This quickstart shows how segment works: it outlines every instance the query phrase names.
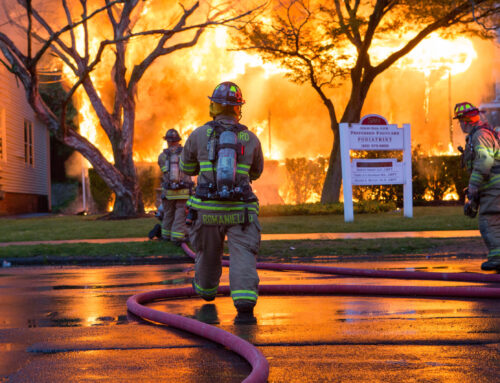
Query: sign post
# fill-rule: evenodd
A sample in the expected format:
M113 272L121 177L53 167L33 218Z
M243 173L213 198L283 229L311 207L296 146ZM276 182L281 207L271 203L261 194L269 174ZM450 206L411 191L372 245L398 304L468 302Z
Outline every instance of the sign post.
M362 118L359 124L340 123L340 133L341 159L342 170L345 222L352 222L354 218L352 195L352 185L378 185L403 184L404 204L404 217L413 217L412 190L411 152L411 131L410 124L403 124L401 129L395 124L388 124L386 119L378 115L367 115ZM395 158L385 159L354 159L351 163L350 150L377 151L403 150L403 162L398 162Z

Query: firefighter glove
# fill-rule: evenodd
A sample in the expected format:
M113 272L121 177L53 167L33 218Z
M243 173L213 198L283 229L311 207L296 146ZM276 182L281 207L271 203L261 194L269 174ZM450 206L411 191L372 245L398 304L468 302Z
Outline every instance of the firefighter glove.
M187 213L185 222L187 226L191 226L196 221L197 217L197 211L193 209L190 208Z
M468 199L471 201L478 201L479 199L479 191L478 187L470 184L469 185L466 190L466 194Z
M478 210L478 204L473 201L467 201L464 206L464 215L468 216L468 217L472 218L476 217Z

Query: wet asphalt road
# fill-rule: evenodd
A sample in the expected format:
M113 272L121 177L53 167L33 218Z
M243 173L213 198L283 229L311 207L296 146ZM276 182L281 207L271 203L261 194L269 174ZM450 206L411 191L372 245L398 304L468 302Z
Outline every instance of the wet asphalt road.
M256 308L257 325L234 325L235 312L230 298L218 297L212 306L199 299L155 302L152 307L213 323L256 344L270 362L269 382L498 382L500 374L500 303L496 300L459 300L346 296L316 297L262 296ZM146 290L189 286L193 271L193 264L176 265L89 267L24 267L0 269L0 382L239 382L248 375L250 368L242 358L212 343L168 327L147 322L127 313L125 303L129 296ZM290 284L349 283L456 286L465 284L456 282L411 281L361 279L293 272L260 271L261 284ZM478 271L481 259L445 259L413 260L334 264L336 266L389 269L416 269L426 271ZM227 284L228 277L225 269L221 284Z

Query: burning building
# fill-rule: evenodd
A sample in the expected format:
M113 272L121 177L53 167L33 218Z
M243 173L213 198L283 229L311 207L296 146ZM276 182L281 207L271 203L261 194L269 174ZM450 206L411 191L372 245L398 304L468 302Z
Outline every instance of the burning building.
M329 156L333 141L328 112L310 85L293 83L286 78L288 71L277 62L266 62L255 52L233 50L231 29L219 26L207 29L193 47L158 58L144 75L135 93L136 103L134 145L134 162L154 163L165 142L161 139L167 129L176 128L184 139L196 127L209 120L207 98L217 83L228 80L236 82L242 89L246 103L243 108L242 122L260 137L266 159L278 161L276 166L269 166L256 188L262 203L276 203L287 196L282 187L287 178L280 164L287 158ZM412 143L431 153L454 152L454 147L463 141L463 134L452 125L450 112L454 103L464 100L479 104L493 98L492 76L496 47L493 42L472 37L441 35L433 33L394 65L376 78L364 104L362 114L376 113L385 116L390 122L412 124ZM110 162L114 161L109 139L102 129L84 90L80 87L75 94L74 101L78 108L80 133L96 146ZM171 22L181 9L171 2L144 2L133 28L145 30L157 29L162 21ZM115 55L112 49L107 49L90 75L106 107L111 110L115 90L110 73ZM75 38L81 50L88 44L91 55L98 51L101 42L111 31L97 18L88 24L89 31L87 43L81 28L75 28ZM159 37L152 35L131 39L127 44L126 67L129 69L142 60ZM370 54L374 62L400 47L404 38L399 34L389 35L373 44ZM348 102L349 84L327 90L339 110ZM75 78L67 69L63 69L64 77L71 83ZM279 198L275 192L266 192L270 188L281 190ZM346 67L353 63L346 60Z

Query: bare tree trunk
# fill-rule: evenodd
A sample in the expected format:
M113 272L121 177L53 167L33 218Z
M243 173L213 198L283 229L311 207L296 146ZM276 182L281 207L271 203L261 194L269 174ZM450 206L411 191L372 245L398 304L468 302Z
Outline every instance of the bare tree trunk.
M335 203L339 201L342 178L341 166L340 151L339 126L335 121L331 121L331 127L334 134L333 145L329 160L329 164L323 187L321 198L321 204Z
M122 148L125 138L121 138L118 142L114 141L112 145L115 159L114 167L124 176L123 189L126 191L118 193L114 190L115 194L115 200L112 215L117 217L143 215L144 211L144 206L137 173L133 158L133 153ZM134 121L128 121L127 124L134 124Z
M57 139L83 155L92 165L97 173L115 194L115 202L112 217L135 217L145 212L133 157L133 148L135 121L135 100L138 83L146 71L158 58L179 50L195 46L206 27L218 25L237 25L248 16L264 6L263 4L245 12L231 16L225 11L214 9L203 22L196 24L187 21L199 7L201 2L196 1L187 8L180 4L182 10L177 20L170 29L143 30L134 32L132 27L137 19L133 13L140 0L106 0L105 5L89 12L87 0L80 0L81 18L75 21L69 1L62 0L60 6L66 16L67 24L56 30L37 9L33 9L31 0L24 1L18 0L18 5L25 9L28 19L27 28L17 21L9 20L13 25L25 31L28 47L26 55L7 34L0 32L0 51L6 59L0 62L21 81L25 89L28 101L39 119L44 122ZM65 121L66 105L80 86L84 88L102 127L111 144L115 163L108 162L99 149L76 131L67 128ZM41 98L38 87L37 65L44 54L50 50L73 72L77 79L73 84L62 107L60 120ZM107 109L90 74L100 64L104 49L113 46L116 59L111 72L114 85L114 103L111 111ZM159 36L144 59L133 67L128 81L126 66L126 49L131 38L153 35ZM113 28L113 39L101 39L96 54L91 54L88 24L96 15L107 12L108 21ZM192 35L182 39L175 39L176 34L192 30ZM39 50L32 56L32 39L37 39ZM83 39L79 41L75 30L82 27ZM37 21L37 28L32 28L32 21ZM83 49L78 48L78 42L83 42Z
M130 217L139 216L144 213L144 205L142 201L142 193L139 187L137 176L135 179L129 179L124 183L124 187L127 193L120 194L116 194L113 210L114 211L110 214L114 217Z
M329 164L323 188L321 199L321 204L334 203L339 202L340 196L340 191L342 183L342 174L340 150L340 137L339 126L334 113L333 104L325 103L329 111L331 123L331 128L333 132L334 138L332 150L330 156ZM362 83L353 81L353 86L350 99L345 110L341 121L353 123L359 122L361 114L361 109L365 99L369 86L364 82ZM369 84L374 80L372 79Z

